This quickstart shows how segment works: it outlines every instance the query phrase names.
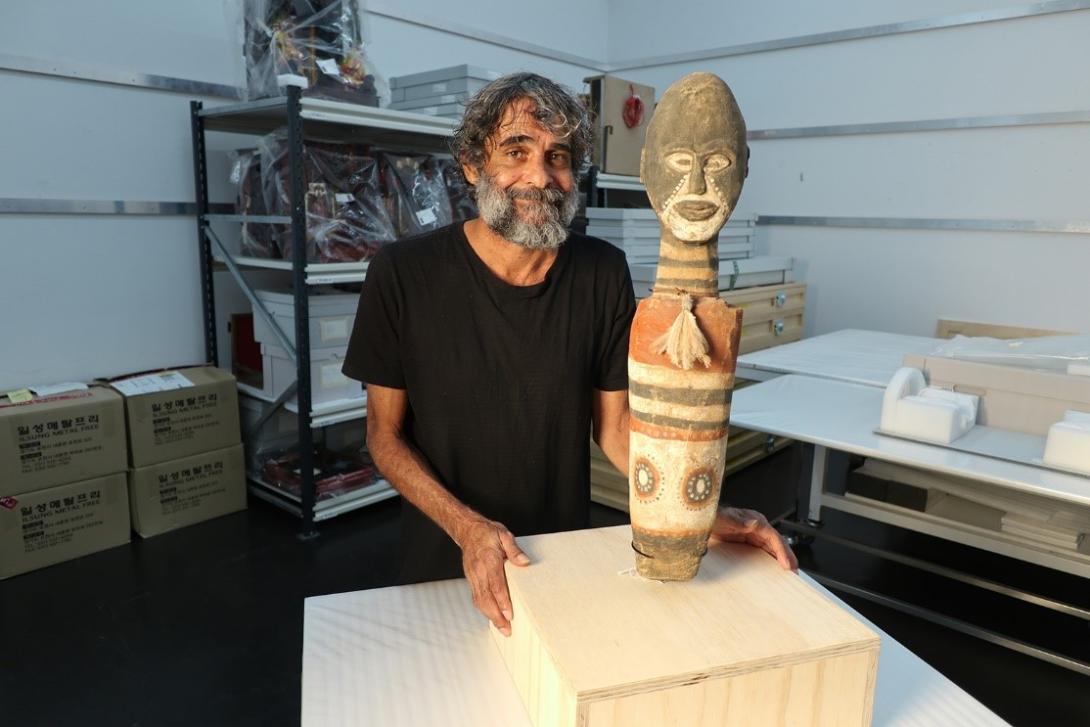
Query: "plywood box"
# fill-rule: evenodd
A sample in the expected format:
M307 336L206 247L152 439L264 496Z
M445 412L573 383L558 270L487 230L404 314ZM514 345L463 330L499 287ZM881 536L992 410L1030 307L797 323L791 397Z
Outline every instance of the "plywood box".
M631 528L620 527L519 538L533 564L525 568L506 568L514 610L511 638L491 632L535 727L623 727L795 725L850 727L870 724L880 638L762 551L743 545L719 545L709 551L695 580L683 583L659 583L632 575Z
M1070 333L1050 330L1005 325L943 319L939 319L937 327L936 337L942 339L950 339L957 335L972 337L987 337L1001 339L1018 339L1062 335L1070 335Z

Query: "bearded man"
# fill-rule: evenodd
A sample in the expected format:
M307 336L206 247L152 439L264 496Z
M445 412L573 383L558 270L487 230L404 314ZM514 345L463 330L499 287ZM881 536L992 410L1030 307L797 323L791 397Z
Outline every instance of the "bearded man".
M503 564L530 565L512 536L589 527L589 440L592 436L619 471L628 472L627 358L629 330L636 305L624 253L610 244L568 231L578 205L576 178L593 138L586 111L572 93L536 74L520 73L502 77L483 88L468 104L451 148L475 194L481 217L384 247L370 263L344 367L345 374L366 383L368 396L367 445L379 469L403 497L401 583L467 576L477 608L507 635L512 617ZM786 568L796 564L780 537L757 512L731 510L716 526L719 537L751 541L777 556Z

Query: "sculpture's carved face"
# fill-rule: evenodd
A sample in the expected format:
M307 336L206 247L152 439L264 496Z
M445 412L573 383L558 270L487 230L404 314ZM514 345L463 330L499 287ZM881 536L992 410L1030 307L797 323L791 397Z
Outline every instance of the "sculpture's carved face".
M663 96L649 125L641 160L641 177L653 206L663 225L683 242L701 243L715 239L737 203L748 169L748 152L745 123L731 91L721 79L709 73L693 73L673 84Z

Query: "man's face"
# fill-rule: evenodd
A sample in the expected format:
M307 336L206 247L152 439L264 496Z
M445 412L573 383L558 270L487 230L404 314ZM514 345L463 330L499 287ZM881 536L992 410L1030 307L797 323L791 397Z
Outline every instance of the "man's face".
M482 218L489 227L509 241L533 249L550 249L558 247L567 238L567 227L574 215L578 204L570 148L565 138L556 137L533 117L535 106L526 98L508 105L494 133L485 144L485 162L480 169L464 164L463 168L468 181L476 187L478 205Z
M737 203L746 173L747 159L744 122L732 98L718 86L704 83L690 88L681 87L673 97L664 96L649 129L642 157L641 175L652 203L662 222L679 241L696 243L705 242L715 238Z

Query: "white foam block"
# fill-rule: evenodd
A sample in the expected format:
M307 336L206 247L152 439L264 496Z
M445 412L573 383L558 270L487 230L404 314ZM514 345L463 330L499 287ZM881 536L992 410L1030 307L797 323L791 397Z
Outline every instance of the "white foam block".
M1065 420L1052 425L1049 430L1043 459L1048 465L1090 474L1090 415L1081 412L1069 411L1065 413Z
M960 427L965 431L974 426L977 420L979 401L979 396L975 395L956 392L939 388L927 387L920 392L919 396L930 399L945 401L953 404L958 407L962 420Z
M963 418L957 405L951 402L925 398L919 395L906 397L898 402L896 413L891 431L915 438L942 443L950 443L965 433L967 429L961 426Z
M882 431L891 434L897 434L916 439L923 439L940 444L948 444L969 431L977 421L977 412L980 398L966 393L925 387L922 371L907 366L899 369L889 382L882 400Z
M897 403L906 396L915 395L924 388L926 383L922 373L919 369L908 367L902 367L895 372L887 385L883 398L880 428L884 430L891 431L890 427L896 416Z
M884 394L880 428L884 432L940 443L949 443L963 435L975 425L978 407L978 397L924 386L925 381L921 370L905 366L894 374Z

